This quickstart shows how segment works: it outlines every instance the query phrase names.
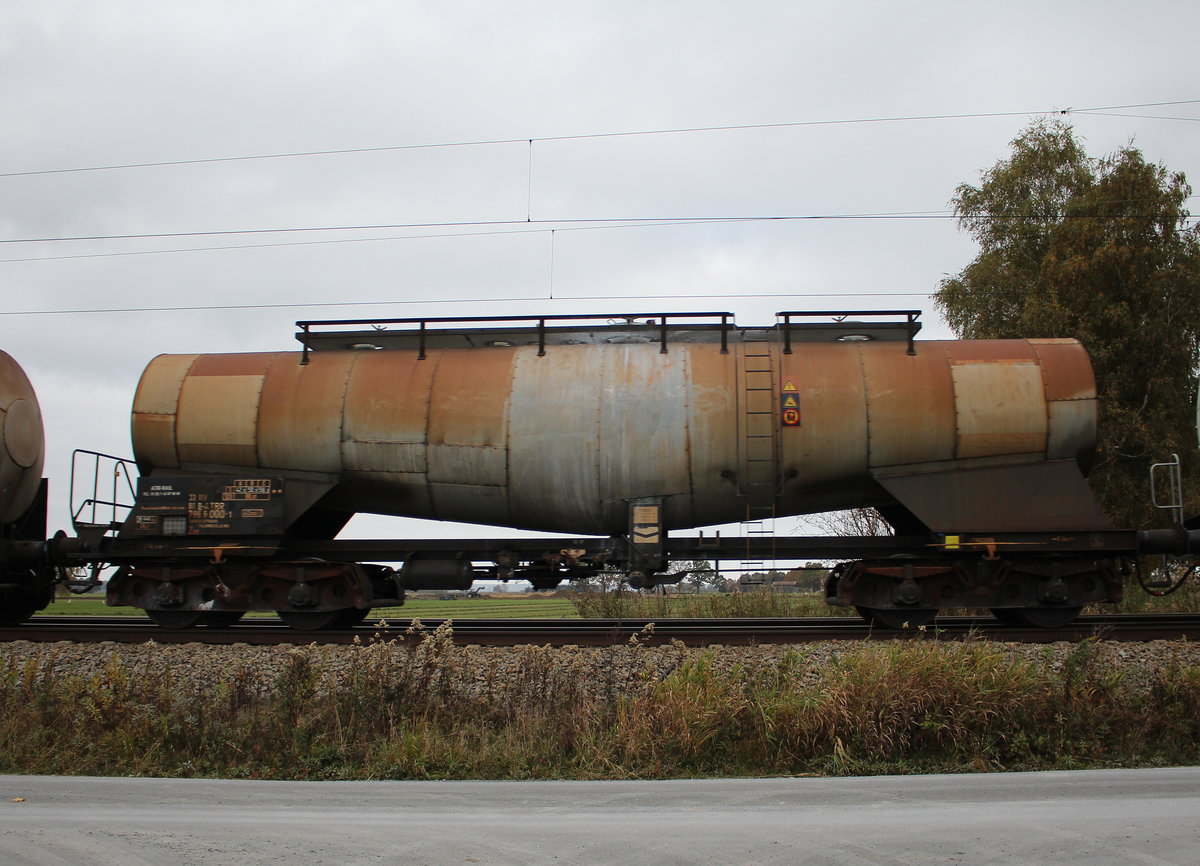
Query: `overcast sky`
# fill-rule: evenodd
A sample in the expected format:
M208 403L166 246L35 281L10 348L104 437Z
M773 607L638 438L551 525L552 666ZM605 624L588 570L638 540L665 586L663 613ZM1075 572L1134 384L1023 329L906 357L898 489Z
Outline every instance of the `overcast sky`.
M1132 141L1151 159L1200 179L1200 104L1149 105L1200 99L1195 53L1200 5L1189 2L706 2L301 2L73 2L0 0L0 345L25 367L41 396L55 499L52 527L66 525L67 458L74 447L128 455L128 411L140 371L156 353L292 349L295 320L313 318L731 310L742 325L769 322L777 309L924 308L925 336L949 336L927 298L943 276L960 270L976 252L946 211L957 184L976 181L1038 112L1065 111L1096 157ZM93 167L368 148L366 152L102 170ZM823 216L853 217L630 226L629 221ZM754 128L634 135L624 133L734 126ZM175 312L88 312L172 307L217 307ZM377 225L392 228L316 231L320 228Z

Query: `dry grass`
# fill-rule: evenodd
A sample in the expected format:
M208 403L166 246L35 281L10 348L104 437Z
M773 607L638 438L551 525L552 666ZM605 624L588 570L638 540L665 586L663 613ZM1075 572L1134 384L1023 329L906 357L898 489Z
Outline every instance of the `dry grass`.
M399 642L373 642L350 649L311 646L287 651L276 677L264 686L257 671L235 665L206 687L169 664L133 674L115 658L101 672L87 677L60 672L54 659L0 667L0 772L312 779L519 778L655 778L724 775L852 774L1190 764L1200 763L1200 667L1171 663L1135 682L1123 676L1086 641L1055 664L1017 656L998 643L921 640L852 645L829 664L814 665L804 650L781 652L752 664L732 664L726 654L675 647L651 652L634 645L591 654L533 646L517 651L503 670L479 669L474 656L443 629Z
M786 617L847 616L846 609L828 607L822 595L811 593L780 593L768 591L721 594L712 593L659 595L625 590L581 592L570 600L581 618L651 619L723 617Z

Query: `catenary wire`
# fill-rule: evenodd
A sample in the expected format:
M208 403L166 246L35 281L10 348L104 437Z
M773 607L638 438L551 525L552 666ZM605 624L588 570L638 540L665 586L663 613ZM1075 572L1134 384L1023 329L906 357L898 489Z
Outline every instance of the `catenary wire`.
M1082 110L1072 112L1072 114L1101 117L1111 117L1141 119L1174 121L1193 122L1200 122L1200 118L1156 115L1149 115L1106 112Z
M560 223L534 228L517 228L489 231L446 232L298 241L282 241L263 243L216 245L209 246L130 250L112 252L0 258L0 264L25 263L178 254L184 253L268 249L382 242L512 236L566 232L602 231L672 227L687 227L758 222L758 218L731 217L727 218L696 218L643 222L617 222L598 225L564 225ZM773 217L760 219L775 221L798 221L817 217ZM1200 215L1183 217L1184 222L1200 222ZM524 225L538 221L515 221L513 225ZM883 214L872 217L855 217L884 219ZM985 216L970 219L991 219ZM900 219L901 215L886 217ZM1124 218L1115 216L1095 218ZM132 236L137 237L160 237L156 236Z
M585 225L558 227L518 228L488 231L433 233L295 241L154 249L132 250L102 253L87 253L0 259L0 264L13 263L86 259L251 249L262 249L413 240L496 237L567 232L607 231L633 228L637 229L682 226L715 225L744 222L740 217L727 219L694 220L682 222L616 223L600 225Z
M28 170L0 173L0 177L11 177L193 165L230 162L297 158L306 157L441 148L456 148L513 144L527 144L609 138L817 126L993 118L1015 116L1089 114L1135 108L1198 104L1200 100L1178 100L1110 106L1029 111L987 112L954 114L883 117L704 126L573 134L552 136L486 139L303 151L116 164L108 165Z
M377 230L459 228L518 226L539 226L532 231L547 231L559 226L563 231L578 227L637 227L643 225L668 224L760 222L770 221L951 218L953 214L943 211L914 211L851 214L774 215L614 218L523 219L444 222L319 226L126 234L0 239L0 244L46 243L122 240L139 240L240 235L289 234L311 232L368 231Z
M144 313L205 312L245 310L296 309L313 308L422 305L435 304L470 304L556 301L561 302L578 302L636 300L755 299L780 298L893 298L930 297L935 291L880 291L876 292L810 292L678 294L672 295L624 295L554 296L542 295L460 299L434 298L404 300L303 302L246 304L227 304L149 307L120 307L0 311L0 318L26 316ZM981 293L995 297L1020 297L1037 295L1035 291L1013 290Z
M923 211L861 213L748 215L742 216L672 216L600 218L595 217L486 220L445 222L311 226L98 235L27 238L0 238L0 244L21 244L161 239L242 235L282 234L410 229L461 228L516 226L539 226L538 231L549 231L553 226L563 230L576 225L618 224L622 227L637 227L644 224L735 223L807 221L872 220L958 220L960 216L948 211ZM969 218L992 220L1046 220L1045 215L1023 214L988 214ZM1135 214L1106 215L1072 214L1071 219L1125 219L1140 216ZM1198 218L1190 215L1183 218L1190 220Z

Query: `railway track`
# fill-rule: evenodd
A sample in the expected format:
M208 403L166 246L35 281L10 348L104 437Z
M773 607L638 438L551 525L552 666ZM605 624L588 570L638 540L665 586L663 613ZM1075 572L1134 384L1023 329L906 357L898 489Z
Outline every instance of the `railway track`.
M905 639L935 636L940 639L978 637L997 641L1043 643L1097 638L1125 641L1200 639L1200 614L1151 614L1139 615L1083 616L1066 628L1048 629L1006 626L990 618L943 617L921 630L889 631L871 627L856 618L629 619L561 620L533 619L465 619L452 622L455 643L467 645L507 646L528 644L543 645L607 646L627 643L634 639L650 645L678 640L689 646L800 643L828 640ZM249 644L348 644L357 641L406 639L412 641L410 620L333 631L299 632L272 618L250 619L230 627L218 629L202 627L175 631L164 629L142 617L80 617L42 616L20 626L0 628L0 642L23 640L43 642L66 641L83 642ZM447 620L421 619L424 630L432 631Z

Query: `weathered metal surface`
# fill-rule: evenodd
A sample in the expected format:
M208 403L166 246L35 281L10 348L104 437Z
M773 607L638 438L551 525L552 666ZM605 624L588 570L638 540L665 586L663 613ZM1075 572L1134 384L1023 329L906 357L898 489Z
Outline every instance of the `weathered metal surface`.
M1030 339L1030 343L1037 355L1044 379L1046 400L1048 404L1049 433L1046 456L1050 459L1072 459L1077 461L1085 471L1090 467L1093 451L1098 408L1094 375L1088 357L1074 340Z
M143 375L134 397L132 424L134 438L141 443L139 450L146 467L173 468L179 465L177 449L177 418L180 390L184 379L198 355L162 355L153 360L147 370L154 369L153 375Z
M351 481L357 501L354 505L360 510L386 512L402 507L413 514L432 514L430 487L425 481L428 469L426 438L429 419L429 396L441 352L431 352L425 360L418 360L414 353L362 351L356 353L353 371L347 386L341 441L342 459L346 478ZM309 364L319 361L315 356Z
M954 458L955 402L945 350L947 343L921 344L916 355L908 355L903 347L895 344L855 347L861 352L864 381L863 388L867 408L869 464L872 468L950 460ZM824 435L836 435L831 428Z
M959 362L951 367L954 389L956 416L958 420L956 457L967 458L1008 454L1037 454L1045 452L1047 443L1047 412L1039 365L1031 362L993 363L983 362Z
M745 517L753 486L779 516L890 502L902 489L876 479L991 467L995 473L962 476L952 487L924 493L919 483L903 496L952 496L960 503L1024 486L1028 494L1037 469L1048 460L1075 459L1087 453L1094 438L1094 386L1085 352L1073 341L924 342L910 355L904 342L798 343L785 355L776 335L765 330L749 343L732 333L728 352L717 342L631 343L537 346L487 346L465 349L394 350L320 351L301 364L299 353L155 359L144 374L134 418L134 447L143 469L177 468L235 473L251 467L293 477L336 479L333 496L339 508L574 533L609 534L626 530L627 499L662 497L666 529L738 521ZM1040 518L1064 514L1048 489L1046 509L1015 507ZM799 407L785 427L783 389L790 384ZM1079 506L1084 519L1057 528L1093 527L1093 511ZM1051 528L1032 519L1004 525L1016 529ZM986 530L974 520L954 531Z
M201 355L194 360L180 386L175 427L176 446L180 467L191 465L222 465L251 467L260 465L256 449L259 400L268 369L276 354ZM171 356L160 356L153 364ZM135 449L139 430L135 427Z
M731 395L736 387L736 372L728 354L710 351L691 353L687 355L686 386L687 397L686 444L690 474L687 497L672 497L672 501L683 498L684 505L673 504L672 517L688 526L712 525L728 520L728 515L745 509L736 487L722 474L731 470L728 438L733 408ZM703 483L697 491L696 479L720 479L720 483Z
M878 481L899 501L903 503L934 532L1015 532L1048 529L1079 531L1112 529L1111 523L1098 507L1086 482L1073 461L1044 461L1009 465L959 467L937 472L899 472L878 474Z
M18 519L28 510L38 494L44 455L44 436L40 409L35 392L23 370L11 356L0 350L0 523L9 523Z
M521 352L514 366L514 387L521 383L511 398L509 468L511 511L505 524L532 529L561 521L569 523L592 523L599 504L599 441L597 437L602 396L601 369L581 363L579 350L560 352L558 347L539 358L535 350ZM588 356L597 362L600 357L593 353Z
M515 361L513 349L487 347L463 352L443 352L437 362L437 368L428 393L429 415L427 438L427 473L433 517L487 524L490 515L508 516L508 407L514 387L512 369Z
M804 493L818 510L824 499L844 497L851 492L845 490L846 479L860 479L861 495L866 496L871 487L867 473L869 452L867 405L863 398L863 371L860 353L846 350L844 344L812 345L783 358L780 389L790 384L797 388L800 423L783 431L784 447L781 469L784 477L792 477L790 484ZM832 493L835 487L843 488L840 493ZM835 437L828 433L833 430L839 431Z
M301 368L290 355L282 354L273 357L263 377L257 408L256 424L253 429L258 466L295 466L303 464L307 470L325 473L338 473L342 467L341 440L346 386L356 355L352 353L322 357L319 362ZM247 377L251 382L256 377L252 374ZM248 383L240 387L254 387Z

